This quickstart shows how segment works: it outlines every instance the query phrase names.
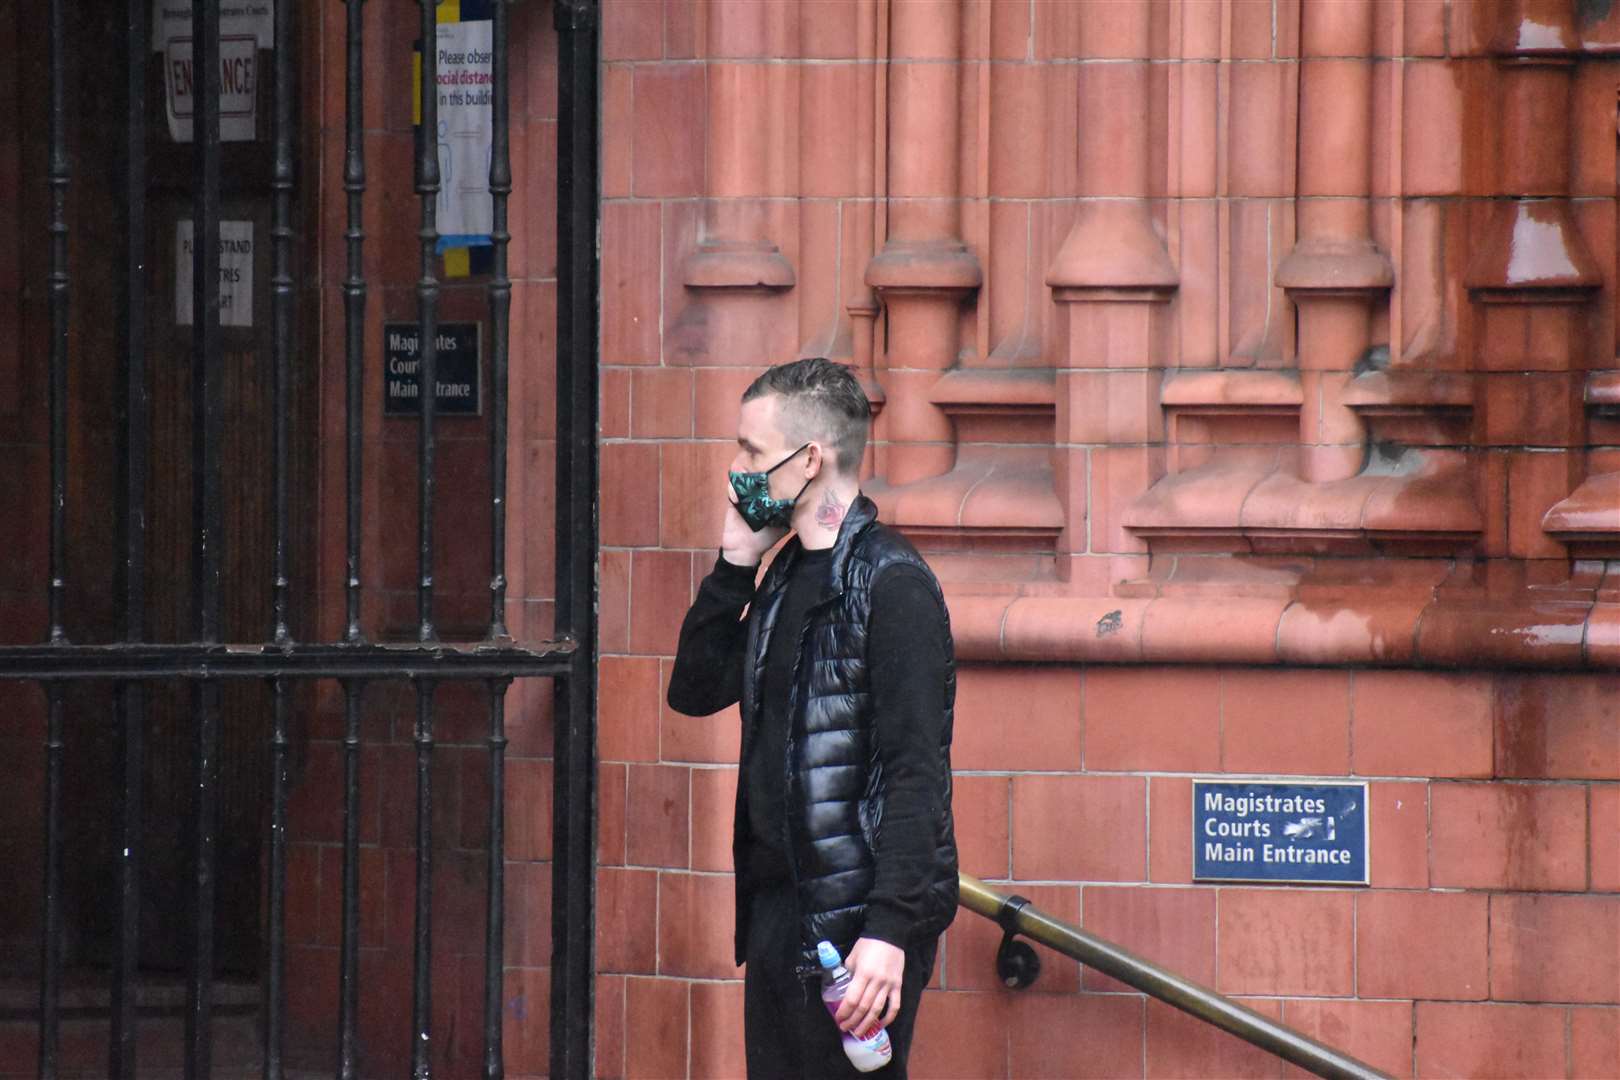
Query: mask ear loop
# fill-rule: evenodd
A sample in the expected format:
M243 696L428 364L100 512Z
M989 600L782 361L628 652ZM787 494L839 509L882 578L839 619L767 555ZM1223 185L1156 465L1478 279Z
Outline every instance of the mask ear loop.
M769 469L765 470L764 475L769 475L785 465L795 457L813 444L807 441L777 464Z
M784 465L794 457L812 445L812 442L806 442L791 455L773 467L772 471ZM792 502L795 506L813 482L814 477L806 480L800 490L793 498Z
M812 441L807 441L777 464L766 470L761 475L767 477L772 473L779 469L812 445ZM813 481L813 478L809 478L789 503L790 507L797 504ZM767 496L769 490L767 485Z

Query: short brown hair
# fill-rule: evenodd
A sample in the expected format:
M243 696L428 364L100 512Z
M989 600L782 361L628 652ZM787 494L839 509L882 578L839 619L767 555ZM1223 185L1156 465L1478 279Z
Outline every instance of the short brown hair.
M783 398L779 424L788 441L797 444L820 439L833 447L837 472L852 476L858 474L867 444L872 407L850 367L824 358L808 358L767 368L747 389L740 400L744 403L772 393Z

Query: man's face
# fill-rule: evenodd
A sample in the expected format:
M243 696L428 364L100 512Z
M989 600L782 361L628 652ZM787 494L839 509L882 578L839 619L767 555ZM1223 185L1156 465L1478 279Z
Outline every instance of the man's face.
M776 394L765 394L742 404L739 412L737 441L738 449L729 469L738 472L766 472L787 459L798 447L790 444L776 423L780 400ZM790 465L769 474L769 491L773 497L786 498L797 492L805 481L800 471Z

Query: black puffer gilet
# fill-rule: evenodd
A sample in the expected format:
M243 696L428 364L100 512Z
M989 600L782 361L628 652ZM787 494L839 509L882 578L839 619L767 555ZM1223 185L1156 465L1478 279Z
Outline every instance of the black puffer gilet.
M876 506L864 496L858 496L839 531L822 596L808 613L795 656L790 702L791 718L783 776L787 788L785 849L789 852L799 906L803 968L814 969L816 941L829 940L845 953L863 929L867 896L874 882L874 850L882 825L885 785L872 712L866 649L873 583L887 567L906 563L923 569L944 613L945 605L934 575L908 541L876 520ZM958 863L951 812L950 748L956 680L947 625L945 707L940 745L941 813L936 832L937 858L924 912L911 932L911 940L923 941L942 932L954 917L958 891ZM742 760L746 763L760 716L763 677L771 634L783 630L775 625L792 568L801 550L795 537L772 563L751 603L741 705L743 735ZM734 839L737 870L737 962L742 963L748 930L745 784L739 784Z

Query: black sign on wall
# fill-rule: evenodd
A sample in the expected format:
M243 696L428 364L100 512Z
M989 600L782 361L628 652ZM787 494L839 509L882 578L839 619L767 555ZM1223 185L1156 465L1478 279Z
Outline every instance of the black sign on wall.
M481 414L481 384L480 379L481 323L441 323L437 328L436 393L436 416L476 416ZM418 323L384 323L384 416L420 415L420 336Z

